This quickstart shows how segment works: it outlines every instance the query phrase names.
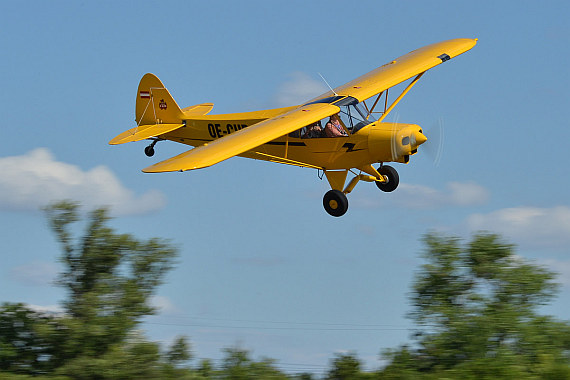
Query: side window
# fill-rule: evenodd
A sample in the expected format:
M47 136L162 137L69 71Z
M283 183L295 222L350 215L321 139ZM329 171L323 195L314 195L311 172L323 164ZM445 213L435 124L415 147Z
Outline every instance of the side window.
M305 127L304 127L300 129L292 132L287 135L290 137L295 138L299 138L303 135Z

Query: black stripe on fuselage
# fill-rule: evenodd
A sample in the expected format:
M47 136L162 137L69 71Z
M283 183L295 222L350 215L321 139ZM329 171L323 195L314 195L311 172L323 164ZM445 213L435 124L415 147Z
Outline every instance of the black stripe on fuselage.
M303 142L281 142L271 141L264 144L271 145L279 145L283 146L287 145L292 146L305 146L307 145Z

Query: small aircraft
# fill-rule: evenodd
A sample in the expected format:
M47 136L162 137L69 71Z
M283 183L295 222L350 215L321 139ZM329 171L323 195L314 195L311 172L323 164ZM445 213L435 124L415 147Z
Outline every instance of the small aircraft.
M147 139L152 141L145 149L145 154L150 157L154 154L154 148L158 141L168 140L194 146L191 150L143 169L147 173L182 171L204 168L236 156L317 169L323 172L332 188L323 197L324 208L331 216L343 216L348 208L347 194L351 192L359 181L373 182L384 192L394 191L399 183L399 175L394 168L384 164L388 162L408 163L410 158L427 139L419 125L383 122L386 117L416 83L426 71L471 49L477 43L477 39L452 39L423 47L393 60L362 76L300 105L283 108L241 113L210 115L213 103L203 103L181 109L160 80L153 74L145 74L139 83L135 110L137 126L118 135L109 142L113 145ZM412 80L388 106L388 89L410 79ZM349 171L354 176L345 186ZM380 164L378 168L372 166L376 163Z

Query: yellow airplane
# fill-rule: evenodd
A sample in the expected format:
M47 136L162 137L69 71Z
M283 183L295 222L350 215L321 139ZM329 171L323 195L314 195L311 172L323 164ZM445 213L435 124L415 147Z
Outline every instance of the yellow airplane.
M398 173L393 167L383 164L387 162L408 163L410 156L416 154L419 146L427 140L420 126L412 124L382 122L426 71L463 53L475 46L477 39L452 39L423 47L396 59L350 82L300 105L283 108L241 113L208 115L213 107L213 103L204 103L181 109L159 79L153 74L145 74L139 84L136 102L136 127L122 133L108 142L113 145L148 139L153 142L144 149L147 156L154 155L154 147L158 141L169 140L193 146L191 150L143 169L147 173L182 171L204 168L236 156L317 169L325 174L331 188L324 196L323 203L325 210L332 216L340 216L346 213L348 206L347 194L351 192L359 181L374 182L381 191L390 192L396 189L399 183ZM388 106L388 90L408 79L412 80ZM345 185L349 172L355 176ZM373 167L374 162L380 164L377 169Z

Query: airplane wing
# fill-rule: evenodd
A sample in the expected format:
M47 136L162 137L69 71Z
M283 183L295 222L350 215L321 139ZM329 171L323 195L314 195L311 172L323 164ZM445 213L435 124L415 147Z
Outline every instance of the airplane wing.
M354 97L360 102L415 76L465 52L471 49L477 43L477 39L452 39L422 47L396 59L368 73L341 86L334 89L334 93L330 91L310 101L311 102L334 95Z
M190 170L207 167L234 156L242 154L258 146L341 111L337 105L317 102L332 95L349 96L362 101L436 66L471 49L477 43L477 39L454 39L433 44L413 51L382 66L350 82L320 96L293 110L261 122L242 130L143 169L143 172L161 172Z
M340 107L327 103L318 103L302 106L272 118L263 121L221 138L146 168L142 171L149 173L179 171L198 169L210 166L232 157L243 153L272 140L339 112Z

